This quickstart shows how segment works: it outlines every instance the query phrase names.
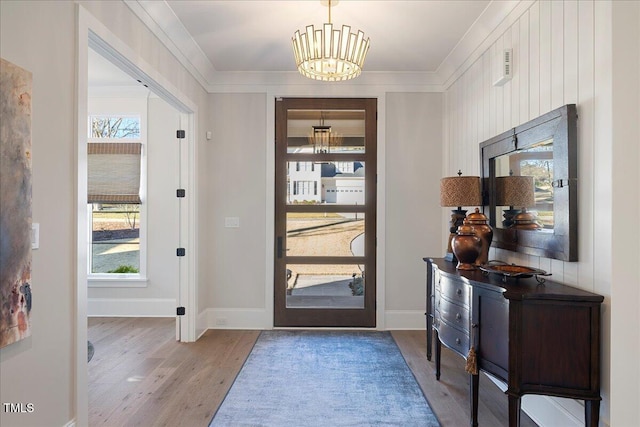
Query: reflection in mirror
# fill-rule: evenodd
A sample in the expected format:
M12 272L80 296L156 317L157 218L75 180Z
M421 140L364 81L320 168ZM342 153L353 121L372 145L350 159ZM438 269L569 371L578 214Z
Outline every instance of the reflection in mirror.
M287 162L287 195L286 200L287 204L315 205L319 204L364 205L365 201L365 162L340 160L323 162L303 161Z
M551 232L554 227L553 184L553 140L549 139L526 149L516 151L505 155L499 156L495 159L496 173L496 203L499 215L503 217L502 221L495 224L501 228L507 228L514 227L520 229L538 230Z
M575 104L567 104L496 136L480 144L483 185L483 208L490 225L494 228L493 247L549 258L570 261L578 261L577 210L577 113Z
M287 153L365 153L365 110L289 110L287 118Z

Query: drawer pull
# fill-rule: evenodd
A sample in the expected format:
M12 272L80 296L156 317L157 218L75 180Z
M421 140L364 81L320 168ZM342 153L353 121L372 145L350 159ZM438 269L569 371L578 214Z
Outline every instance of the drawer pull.
M459 320L462 318L461 314L459 313L456 314L456 319Z
M457 345L461 344L461 342L460 338L456 338L456 341L455 339Z
M462 290L461 289L457 289L456 292L457 295L461 295L462 294Z

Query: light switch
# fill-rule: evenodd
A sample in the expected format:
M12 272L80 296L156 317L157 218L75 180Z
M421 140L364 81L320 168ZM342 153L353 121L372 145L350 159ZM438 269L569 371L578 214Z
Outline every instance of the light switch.
M32 223L31 236L31 248L34 249L39 249L39 223Z
M239 228L240 226L239 221L239 217L225 217L225 228Z

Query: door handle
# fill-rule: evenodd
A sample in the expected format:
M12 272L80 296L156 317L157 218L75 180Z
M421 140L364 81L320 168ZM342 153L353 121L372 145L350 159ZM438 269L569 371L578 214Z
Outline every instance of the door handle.
M283 238L280 236L278 236L277 239L277 257L278 259L282 258L283 254Z

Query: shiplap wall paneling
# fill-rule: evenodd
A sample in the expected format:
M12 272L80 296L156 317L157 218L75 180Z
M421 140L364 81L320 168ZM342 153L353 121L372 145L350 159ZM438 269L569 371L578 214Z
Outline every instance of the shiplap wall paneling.
M578 166L579 262L571 263L515 253L499 249L491 249L491 257L541 268L552 273L554 280L608 295L610 291L610 284L601 272L610 270L608 259L611 213L605 206L610 205L609 195L611 183L607 163L611 158L610 150L603 142L611 139L611 102L606 95L611 84L608 66L611 60L607 45L611 38L606 34L611 5L599 2L570 0L560 1L545 1L534 2L506 27L489 36L493 39L486 49L446 90L447 114L461 114L465 117L447 117L445 133L448 142L449 172L455 172L461 163L478 161L477 144L504 131L566 104L576 103L578 107ZM501 86L493 86L500 75L504 48L513 48L513 78ZM603 384L604 409L603 418L608 419L607 398L608 386ZM608 369L603 368L603 377L608 379ZM604 317L605 328L609 320Z
M540 3L534 3L529 10L528 45L529 52L528 57L529 66L528 67L528 89L527 96L529 103L528 114L526 118L523 122L531 118L539 115L540 107L540 99L539 95L540 91L540 39Z
M589 231L580 234L578 242L579 259L587 261L578 263L578 274L580 286L591 291L598 292L594 283L594 234L593 193L596 164L594 153L595 94L594 89L594 48L595 44L594 19L594 6L592 2L578 2L577 20L578 26L577 67L576 71L577 101L579 118L578 135L578 165L585 165L579 168L578 195L578 204L580 228Z
M551 2L543 1L539 3L539 20L537 24L539 28L539 50L538 63L532 62L532 67L539 67L539 72L538 93L531 96L539 96L539 109L535 114L540 115L540 114L551 110L551 78L552 74L551 67L551 17Z
M449 114L445 134L450 143L448 153L448 174L455 174L459 168L465 174L480 173L477 144L502 132L567 103L578 103L580 116L579 145L580 166L593 161L593 132L586 120L593 121L593 94L594 40L593 3L571 0L562 2L536 2L500 34L495 34L495 41L487 49L447 90L445 101ZM593 287L592 263L567 263L503 251L499 251L495 254L507 258L513 262L523 262L548 270L560 281L589 289ZM579 197L580 211L591 212L593 203L592 185L594 178L591 171L581 172L581 183ZM494 86L494 82L500 77L504 49L513 49L514 77L501 86ZM593 259L591 232L586 234L581 244L581 260ZM590 215L580 219L583 226L592 227L593 219Z
M519 21L519 49L518 47L519 54L514 53L516 65L514 70L518 76L519 94L519 114L518 123L526 122L530 118L529 111L530 102L529 98L530 90L530 66L529 55L531 54L530 43L530 12L528 9L522 16Z
M504 84L502 92L504 112L504 118L501 132L510 129L514 126L514 121L517 117L517 113L514 108L517 104L516 99L519 92L519 75L512 74L511 80ZM510 48L513 55L518 55L519 50L520 32L520 28L517 20L513 25L504 32L502 49L498 53L498 78L504 74L504 51ZM513 57L511 65L514 65Z

